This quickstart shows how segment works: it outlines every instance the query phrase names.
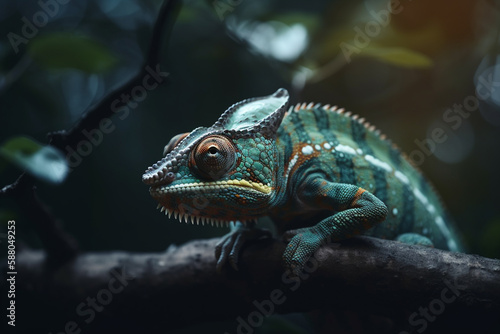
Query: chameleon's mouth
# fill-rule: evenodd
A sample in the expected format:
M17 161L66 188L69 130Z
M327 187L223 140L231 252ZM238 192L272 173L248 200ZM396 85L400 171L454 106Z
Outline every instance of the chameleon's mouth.
M210 224L213 226L229 226L230 223L236 221L244 223L256 220L255 209L243 213L244 207L233 214L229 215L225 212L213 207L206 207L201 209L193 208L189 205L184 205L180 202L175 201L176 198L191 198L202 197L209 194L214 194L218 196L212 200L219 202L219 206L227 206L227 204L218 193L229 191L234 196L239 199L261 198L270 196L273 187L261 183L244 180L226 180L220 181L163 185L150 188L150 193L159 203L158 208L170 218L172 215L181 222L183 222L201 225ZM247 195L237 194L244 191Z
M199 183L189 183L173 185L155 187L151 188L150 192L154 196L160 196L164 194L169 194L190 191L196 191L200 192L211 191L217 191L225 189L244 188L247 190L251 189L266 195L272 192L271 186L263 184L258 182L254 182L245 180L226 180L224 181L218 181Z
M160 211L165 213L169 218L173 215L174 218L179 220L179 222L191 223L192 224L200 225L210 224L211 226L224 227L229 227L231 223L235 223L237 221L245 225L249 222L255 222L256 218L249 219L243 220L242 219L232 220L231 221L227 220L202 216L194 215L188 213L173 209L169 209L159 203L156 209L160 209Z

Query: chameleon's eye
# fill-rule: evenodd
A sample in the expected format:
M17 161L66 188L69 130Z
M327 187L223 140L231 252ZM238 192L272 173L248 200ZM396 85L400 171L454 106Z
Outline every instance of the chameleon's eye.
M163 156L165 156L173 150L177 144L189 134L189 132L185 133L179 134L171 138L171 139L168 144L164 147Z
M235 148L229 139L223 136L214 135L208 137L201 141L193 151L191 158L191 165L194 165L199 173L204 177L215 180L220 178L234 166L236 159Z

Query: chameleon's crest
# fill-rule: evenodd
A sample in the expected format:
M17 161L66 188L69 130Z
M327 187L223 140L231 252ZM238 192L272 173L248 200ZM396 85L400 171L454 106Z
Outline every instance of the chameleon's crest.
M269 138L274 138L288 106L289 95L286 90L281 88L271 95L267 96L248 99L244 100L233 105L223 113L216 123L210 128L216 130L229 130L233 135L240 136L250 136L255 133L259 133Z
M287 90L281 88L271 95L243 100L229 107L220 117L215 124L208 128L204 127L197 128L187 135L185 134L175 136L165 148L164 153L165 157L147 169L143 175L143 182L149 185L160 183L170 183L174 179L178 169L184 162L188 160L189 154L205 137L216 135L228 135L234 139L248 137L254 137L257 133L268 138L275 138L277 130L280 125L288 105L289 97Z

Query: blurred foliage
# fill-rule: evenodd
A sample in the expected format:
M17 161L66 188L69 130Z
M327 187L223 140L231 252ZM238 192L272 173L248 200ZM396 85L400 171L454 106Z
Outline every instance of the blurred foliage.
M379 47L368 47L363 50L364 54L374 57L381 61L384 61L396 66L402 66L420 68L426 68L431 66L432 62L429 58L422 54L411 51L411 50L399 47Z
M65 156L58 150L49 145L44 146L29 138L25 137L15 137L0 145L0 159L4 159L9 162L17 166L41 180L53 183L59 183L64 180L68 173L68 167ZM0 172L3 170L0 167Z
M45 67L52 69L66 69L71 68L80 70L88 73L99 72L109 69L115 64L116 58L110 53L108 49L88 37L76 35L72 33L54 33L41 36L28 45L29 47L28 52L31 57Z
M172 32L171 44L162 48L161 69L169 72L168 84L148 92L146 99L137 103L125 119L113 118L114 128L70 174L63 186L55 188L39 183L39 194L86 250L124 249L134 251L156 251L164 249L171 243L181 243L191 239L223 235L226 230L180 224L160 215L141 180L142 171L161 156L162 148L173 135L212 124L229 105L245 98L269 94L281 86L290 90L293 102L310 101L340 105L367 118L409 153L419 149L418 144L439 124L453 141L436 145L436 152L463 152L454 159L446 159L447 154L427 155L420 167L435 184L473 252L492 257L500 257L498 246L498 211L500 124L496 123L500 90L499 39L499 4L489 0L400 1L398 6L387 1L338 0L309 2L280 0L228 2L225 7L217 7L216 2L186 0ZM0 36L23 35L24 18L33 22L37 13L44 12L49 20L15 50L9 38L0 39L0 142L24 133L45 144L47 132L71 127L84 112L139 71L147 51L153 25L161 1L75 0L52 9L52 16L35 1L1 1L0 5ZM444 120L445 111L475 96L482 79L491 82L487 97L479 99L479 106L455 128ZM18 212L19 232L31 246L39 246L22 212ZM9 167L0 172L1 186L14 182L20 170ZM353 46L351 57L347 57L343 45ZM16 205L10 203L1 209L17 210Z

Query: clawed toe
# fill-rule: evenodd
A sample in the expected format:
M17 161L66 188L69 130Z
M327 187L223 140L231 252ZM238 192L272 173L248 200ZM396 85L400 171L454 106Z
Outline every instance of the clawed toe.
M221 239L216 246L215 253L217 261L216 268L217 272L221 272L223 267L228 263L236 271L238 271L238 263L241 250L248 241L256 240L265 237L272 237L272 236L269 230L252 228L241 228L228 234Z

